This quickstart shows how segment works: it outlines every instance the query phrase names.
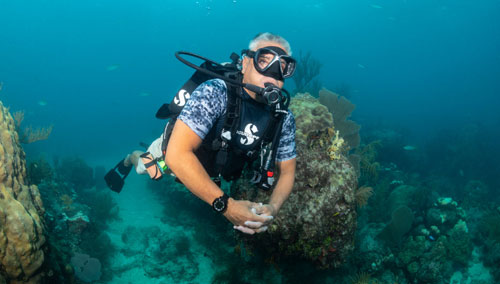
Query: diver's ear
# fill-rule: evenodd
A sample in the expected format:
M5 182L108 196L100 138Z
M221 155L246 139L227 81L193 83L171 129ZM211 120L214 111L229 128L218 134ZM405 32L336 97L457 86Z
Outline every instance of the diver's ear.
M248 67L248 66L250 59L248 56L244 55L243 54L242 61L242 66L241 73L244 74L245 74L246 70Z

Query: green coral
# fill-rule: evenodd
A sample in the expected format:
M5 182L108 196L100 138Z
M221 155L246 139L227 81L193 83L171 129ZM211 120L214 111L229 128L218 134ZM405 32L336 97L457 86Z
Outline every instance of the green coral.
M466 224L463 220L459 220L455 226L448 233L448 241L446 244L447 249L449 258L463 265L467 265L472 253L472 246L470 238L468 233L468 229Z

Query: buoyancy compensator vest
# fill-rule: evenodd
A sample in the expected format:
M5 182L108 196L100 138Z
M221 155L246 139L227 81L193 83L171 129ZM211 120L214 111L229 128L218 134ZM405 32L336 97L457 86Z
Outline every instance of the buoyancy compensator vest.
M235 53L231 54L231 63L221 64L194 54L185 52L177 52L176 57L185 64L197 70L181 88L169 104L162 105L155 116L160 119L170 119L164 129L162 147L163 158L164 158L168 144L175 122L193 91L205 81L216 78L225 80L227 88L227 102L226 113L217 121L204 139L201 146L194 152L209 175L219 184L221 177L229 181L239 178L245 166L260 158L258 165L254 172L253 182L262 189L270 190L274 183L274 165L282 126L290 99L289 93L285 91L286 97L281 94L281 90L274 88L261 88L257 86L242 83L242 75L240 71L240 57ZM277 90L280 100L272 105L266 105L255 101L244 91L243 87L264 95ZM205 60L199 67L181 57L180 54L192 56Z

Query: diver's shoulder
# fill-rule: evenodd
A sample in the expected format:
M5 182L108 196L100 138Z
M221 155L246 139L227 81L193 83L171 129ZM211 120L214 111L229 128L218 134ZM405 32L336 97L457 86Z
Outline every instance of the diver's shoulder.
M286 115L285 116L283 124L283 128L295 131L296 126L295 119L294 115L293 114L290 110L288 110Z
M211 87L215 89L227 90L227 88L226 84L224 80L217 78L213 78L215 79L211 79L204 82L204 84Z

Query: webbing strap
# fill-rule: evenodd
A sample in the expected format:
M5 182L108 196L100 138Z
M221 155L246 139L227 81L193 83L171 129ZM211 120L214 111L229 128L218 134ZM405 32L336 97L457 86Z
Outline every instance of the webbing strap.
M241 98L240 93L242 87L228 86L227 91L227 109L224 124L220 138L216 137L215 139L220 141L220 146L217 151L215 163L215 173L219 176L222 174L223 170L227 163L229 154L229 145L230 137L226 136L225 132L229 131L231 134L235 132L235 128L237 127L240 116L241 102Z
M157 166L157 162L158 158L154 159L152 159L149 157L147 156L151 153L148 152L146 152L142 154L141 153L140 158L143 158L150 159L150 161L146 163L144 163L145 168L148 169L153 166L155 166L155 175L152 177L150 177L154 180L156 180L158 179L159 169Z

